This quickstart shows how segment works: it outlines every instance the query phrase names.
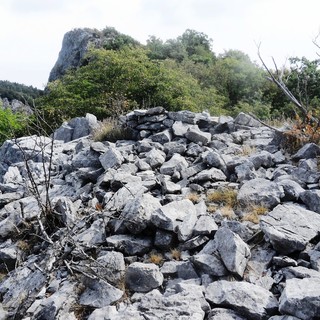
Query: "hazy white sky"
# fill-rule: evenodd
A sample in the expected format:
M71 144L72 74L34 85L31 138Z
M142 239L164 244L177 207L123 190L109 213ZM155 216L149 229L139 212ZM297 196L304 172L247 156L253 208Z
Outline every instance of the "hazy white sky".
M187 29L192 29L203 32L213 39L213 52L220 53L228 49L239 49L250 55L252 60L258 60L255 43L262 43L261 52L266 59L273 55L280 65L290 56L305 56L310 59L316 58L316 47L311 43L320 30L320 0L155 0L0 0L0 80L7 80L43 88L46 84L49 74L58 56L64 34L73 28L86 27L101 29L107 26L115 27L118 31L130 35L144 44L150 35L154 35L164 40L175 38L180 35Z

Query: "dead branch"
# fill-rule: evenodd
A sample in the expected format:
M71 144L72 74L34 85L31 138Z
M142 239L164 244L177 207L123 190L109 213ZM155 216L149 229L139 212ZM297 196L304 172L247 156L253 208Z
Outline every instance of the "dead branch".
M283 76L283 72L279 73L279 72L278 68L274 59L272 57L273 63L274 63L276 72L274 73L269 69L262 57L260 51L260 45L261 44L257 45L258 52L258 56L263 66L267 72L269 76L268 79L274 83L298 109L302 113L305 118L310 117L307 107L293 95L286 85L283 81L282 76ZM317 119L312 116L311 115L311 120L316 123L318 122L318 119Z

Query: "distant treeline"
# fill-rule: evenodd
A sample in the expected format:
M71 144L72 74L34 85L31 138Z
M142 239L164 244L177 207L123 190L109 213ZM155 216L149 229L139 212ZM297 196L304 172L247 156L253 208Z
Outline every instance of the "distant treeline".
M29 103L27 104L32 105L34 100L40 97L43 93L43 91L32 86L29 86L21 84L14 82L0 80L0 97L3 98L7 98L10 102L15 99L20 101L24 103Z

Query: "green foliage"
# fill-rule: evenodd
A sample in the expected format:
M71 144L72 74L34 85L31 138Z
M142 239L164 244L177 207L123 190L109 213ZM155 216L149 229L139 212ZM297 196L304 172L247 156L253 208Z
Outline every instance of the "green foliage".
M43 91L33 87L8 81L1 81L0 79L0 97L2 98L6 98L10 101L14 100L14 99L22 101L23 103L27 103L31 106L33 104L33 100L37 98L43 94Z
M170 110L190 109L197 112L208 106L209 102L204 106L199 105L199 100L204 100L202 91L198 81L172 60L156 61L149 59L146 49L140 48L125 47L120 50L91 49L88 58L88 64L77 69L70 71L62 78L48 85L48 94L37 101L46 112L47 121L58 124L62 121L77 116L81 116L88 112L94 113L100 119L108 116L112 116L139 107L147 108L160 105Z
M263 75L262 69L252 62L248 56L241 51L233 50L229 50L218 58L212 70L212 80L214 85L218 90L220 94L227 96L230 102L231 106L237 105L240 101L244 101L250 103L253 101L261 99L263 86L266 81Z
M141 44L130 36L123 34L117 31L115 28L111 27L106 27L106 28L102 30L102 33L104 41L103 47L107 50L117 50L121 49L126 46L131 46L136 47L141 46Z
M2 144L5 140L10 139L17 136L21 136L22 134L26 133L26 129L28 124L28 120L25 115L14 113L9 109L3 109L1 104L0 107L0 144Z

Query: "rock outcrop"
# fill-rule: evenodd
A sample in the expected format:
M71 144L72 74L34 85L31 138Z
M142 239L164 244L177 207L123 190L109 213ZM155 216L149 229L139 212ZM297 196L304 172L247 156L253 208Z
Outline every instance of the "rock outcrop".
M159 106L148 110L136 110L121 118L121 123L132 130L132 140L93 142L91 132L99 124L93 115L74 119L57 130L53 139L33 136L5 142L0 150L0 319L204 319L317 319L319 315L320 255L319 174L316 163L317 152L314 145L297 152L293 161L274 143L274 131L257 123L249 115L241 114L235 119L228 117L211 117L208 113L168 112Z

